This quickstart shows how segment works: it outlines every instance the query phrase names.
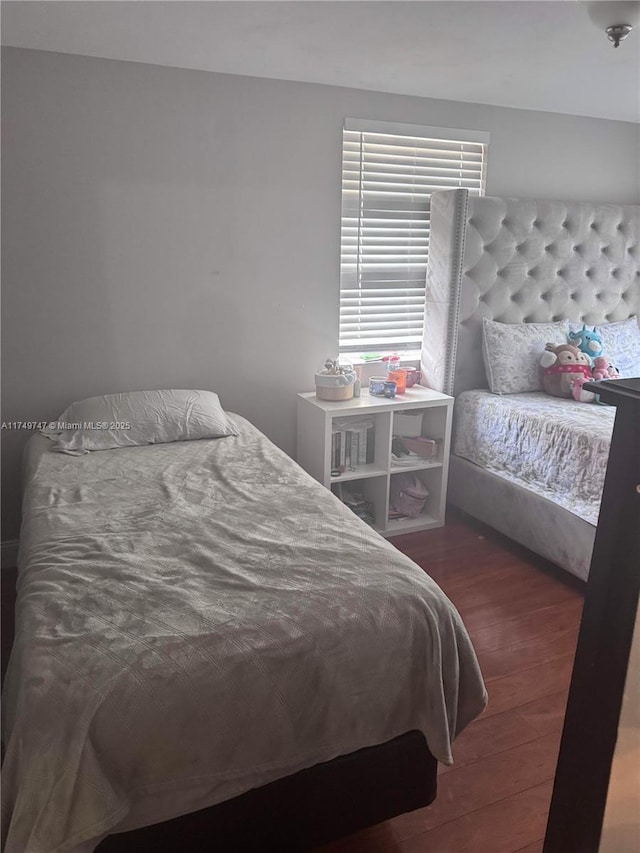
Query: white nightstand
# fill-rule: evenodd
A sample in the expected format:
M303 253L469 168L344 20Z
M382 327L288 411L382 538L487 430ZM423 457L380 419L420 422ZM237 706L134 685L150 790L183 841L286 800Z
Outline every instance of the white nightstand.
M312 476L335 493L340 492L338 485L356 480L366 499L373 505L376 530L384 536L392 536L407 532L430 529L444 524L453 404L453 397L415 385L404 394L391 399L372 396L364 389L361 397L346 401L325 401L317 399L315 393L297 394L297 461ZM345 418L355 423L364 416L370 417L373 421L372 450L369 462L352 465L355 469L333 476L332 444L333 420ZM421 435L440 440L437 458L431 460L423 459L410 467L392 465L391 450L393 436L402 433L394 427L398 412L422 411ZM388 519L390 479L405 471L413 471L424 483L429 493L423 512L416 518Z

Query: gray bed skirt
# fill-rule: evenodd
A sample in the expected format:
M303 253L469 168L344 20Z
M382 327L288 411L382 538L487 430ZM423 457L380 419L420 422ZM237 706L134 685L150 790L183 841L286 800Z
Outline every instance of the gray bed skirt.
M588 576L596 527L547 499L511 482L458 456L451 455L449 472L448 499L450 503L585 581ZM540 535L539 531L544 531L544 536Z

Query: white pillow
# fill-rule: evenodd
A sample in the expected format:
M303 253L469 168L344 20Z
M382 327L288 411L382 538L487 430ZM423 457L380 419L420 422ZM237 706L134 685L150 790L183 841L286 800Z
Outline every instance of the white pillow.
M566 343L569 329L568 321L552 323L502 323L483 318L483 355L489 388L495 394L508 394L542 390L542 373L539 362L547 342L560 344Z
M237 430L222 408L217 393L200 390L150 390L91 397L71 404L43 433L56 442L53 449L77 455L92 451L112 448L237 435Z
M601 325L594 327L602 340L603 352L619 370L621 379L640 377L640 330L637 317L632 317L626 320ZM583 324L575 324L571 323L569 328L573 333L582 330ZM587 328L592 328L587 323Z

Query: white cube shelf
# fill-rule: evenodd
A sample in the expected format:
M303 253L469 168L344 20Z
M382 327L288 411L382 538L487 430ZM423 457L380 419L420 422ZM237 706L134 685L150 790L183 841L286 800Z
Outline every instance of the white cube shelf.
M374 528L384 536L392 536L407 532L430 529L444 525L453 405L453 397L419 386L415 386L392 399L372 396L365 390L360 397L345 401L320 401L313 392L297 394L297 460L302 467L327 488L343 483L357 481L366 498L373 506L375 519ZM337 476L332 476L332 436L334 419L357 419L369 415L374 421L374 445L373 460L367 464L356 465ZM394 430L394 420L396 413L420 410L422 414L421 435L439 440L438 456L434 459L426 459L410 466L396 466L392 464L391 450L393 437L402 433ZM414 472L425 484L429 492L423 512L416 518L388 519L390 481L393 476L408 471Z

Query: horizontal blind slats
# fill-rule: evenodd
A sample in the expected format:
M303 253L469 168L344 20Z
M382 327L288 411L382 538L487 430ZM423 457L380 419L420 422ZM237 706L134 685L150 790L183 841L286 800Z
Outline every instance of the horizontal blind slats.
M420 270L412 269L402 273L402 277L393 271L378 271L365 279L359 279L355 270L351 274L347 273L345 276L345 287L357 287L364 299L371 290L376 290L381 286L389 287L396 286L401 288L412 287L425 290L425 279L424 274L420 274Z
M345 134L344 143L344 150L348 155L358 152L382 154L396 152L401 156L427 156L434 155L453 156L461 152L476 158L481 158L485 147L483 143L414 138L355 133Z
M384 154L368 155L363 154L356 155L345 158L342 165L346 173L363 170L383 172L387 170L394 172L403 173L419 172L428 169L433 169L446 174L462 170L472 173L479 173L482 169L482 159L469 158L463 154L459 156L445 156L413 157L409 155L393 156Z
M391 319L396 319L406 317L412 321L422 317L421 310L425 303L417 303L413 305L397 304L393 304L387 305L383 303L375 308L369 307L362 313L360 306L352 305L345 309L343 319L345 323L352 323L354 319L362 316L367 322L383 320L387 317Z
M451 130L451 139L439 138L444 129L432 129L439 137L397 135L367 131L343 131L341 253L340 349L405 348L418 346L422 340L430 223L430 196L433 191L466 187L471 194L484 194L486 143L455 138L457 131Z
M343 351L347 349L354 352L363 352L385 348L395 350L420 348L422 340L422 333L423 323L419 329L413 331L404 329L386 329L378 328L370 330L360 330L356 332L352 330L340 330L340 346Z

